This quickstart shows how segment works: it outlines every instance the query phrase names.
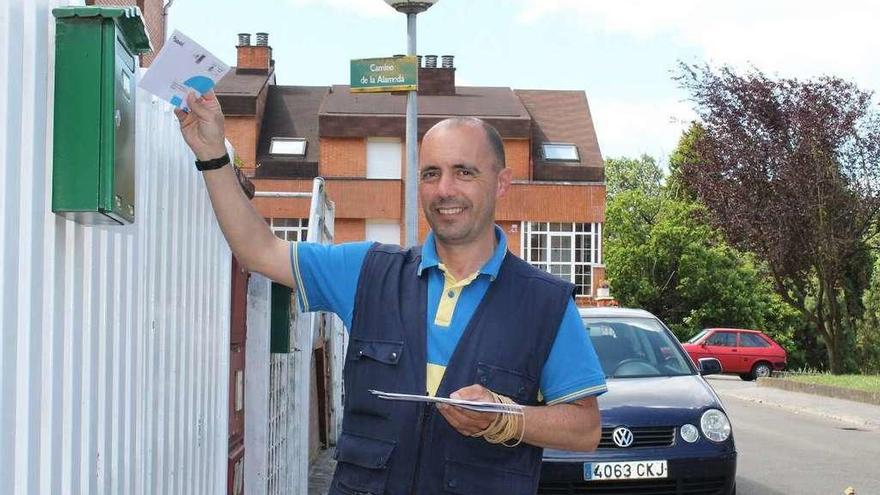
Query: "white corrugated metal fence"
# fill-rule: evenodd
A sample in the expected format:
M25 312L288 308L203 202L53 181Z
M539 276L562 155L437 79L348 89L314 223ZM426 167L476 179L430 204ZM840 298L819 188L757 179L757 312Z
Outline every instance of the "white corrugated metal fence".
M81 226L51 213L51 181L54 26L51 8L61 3L44 0L0 0L0 204L0 494L216 494L225 492L227 452L230 300L230 253L215 222L203 184L180 137L175 118L166 105L138 92L136 218L134 226Z

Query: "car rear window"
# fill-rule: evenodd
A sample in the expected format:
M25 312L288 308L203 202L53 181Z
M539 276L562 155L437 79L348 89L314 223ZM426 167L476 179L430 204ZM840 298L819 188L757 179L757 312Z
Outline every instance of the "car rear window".
M763 338L759 335L751 333L740 333L740 346L745 347L770 347L770 344Z

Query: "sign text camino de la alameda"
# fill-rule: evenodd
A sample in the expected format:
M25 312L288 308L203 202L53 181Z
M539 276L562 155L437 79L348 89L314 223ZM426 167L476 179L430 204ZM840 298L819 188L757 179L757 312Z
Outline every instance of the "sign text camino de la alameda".
M404 56L406 57L378 58L351 60L351 92L380 92L403 91L416 91L418 86L418 73L417 58L413 56Z

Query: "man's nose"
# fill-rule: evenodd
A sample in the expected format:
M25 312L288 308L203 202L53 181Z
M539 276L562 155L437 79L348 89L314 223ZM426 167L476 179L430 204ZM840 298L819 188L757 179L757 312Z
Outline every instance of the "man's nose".
M455 189L455 182L453 174L449 173L442 173L437 185L437 191L441 196L445 197L454 195Z

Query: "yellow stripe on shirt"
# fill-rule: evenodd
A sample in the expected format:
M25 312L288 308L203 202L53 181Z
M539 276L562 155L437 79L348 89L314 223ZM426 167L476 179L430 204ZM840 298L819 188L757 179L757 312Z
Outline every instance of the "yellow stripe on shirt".
M445 372L446 367L444 366L428 363L427 366L427 391L430 397L436 396L437 390L438 390Z
M434 322L437 326L447 327L451 325L453 315L462 289L475 280L480 272L475 272L461 281L457 281L453 275L449 273L445 265L441 263L437 265L444 275L444 286L439 300Z

